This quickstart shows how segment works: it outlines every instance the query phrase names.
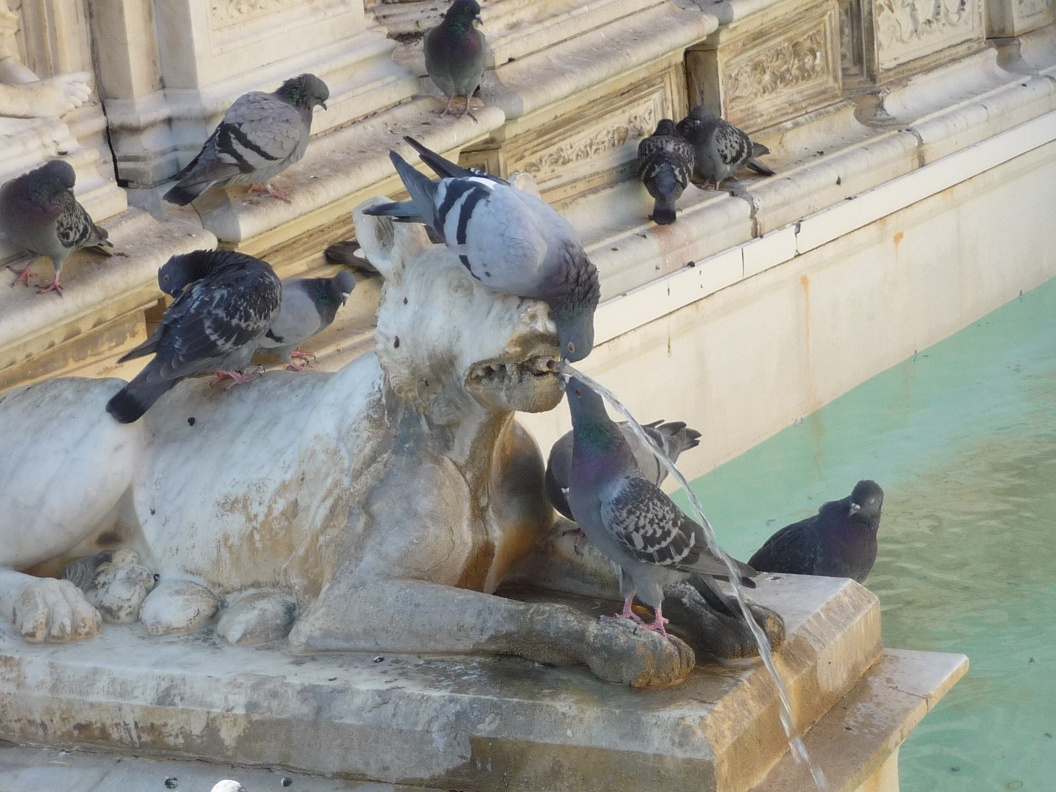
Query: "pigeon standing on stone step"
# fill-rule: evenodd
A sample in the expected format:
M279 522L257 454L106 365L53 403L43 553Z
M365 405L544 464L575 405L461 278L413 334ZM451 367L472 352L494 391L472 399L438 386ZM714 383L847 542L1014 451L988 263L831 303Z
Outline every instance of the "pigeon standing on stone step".
M662 490L644 476L635 461L633 452L616 424L608 417L601 396L573 376L565 386L573 423L573 445L568 500L575 521L595 546L620 569L620 593L626 598L620 617L636 619L631 608L634 595L655 610L655 621L643 627L666 634L661 607L665 587L695 574L724 578L728 577L729 571L724 561L709 550L702 528L686 516ZM733 560L734 568L743 577L757 574L750 566Z
M225 376L237 383L254 380L255 374L241 374L278 313L282 295L282 283L266 262L238 252L199 250L173 258L181 261L175 267L195 275L165 312L160 323L145 342L122 357L119 362L154 353L154 357L143 370L108 402L107 411L120 423L130 423L138 419L167 391L182 379L209 371L217 371L217 381Z
M703 104L692 108L689 116L678 123L677 130L680 135L694 146L696 170L706 183L713 181L717 190L724 180L745 167L763 175L771 176L776 174L769 168L754 159L770 153L768 148L752 141L746 133L728 122L711 114Z
M288 197L270 186L269 180L303 158L308 144L314 107L318 105L325 109L329 91L325 83L313 74L307 73L287 80L274 93L250 92L237 99L195 157L176 177L180 180L163 196L166 201L182 206L188 204L214 185L223 186L248 182L251 189L262 191L288 202Z
M572 455L573 435L571 430L556 441L550 450L545 476L545 486L550 502L558 512L568 519L574 519L568 504L566 491L569 485ZM656 421L643 427L650 437L674 463L683 451L696 447L699 443L700 432L687 427L684 422L668 422ZM626 423L617 424L630 448L639 468L647 479L658 485L667 478L667 468L660 463L653 452Z
M108 255L111 246L106 230L96 225L72 192L76 177L73 167L64 160L50 160L40 167L7 182L0 189L0 229L16 245L37 256L49 256L55 269L52 282L37 293L55 292L61 295L60 273L67 257L74 251L84 248L94 248ZM18 276L12 285L22 282L28 284L30 270L34 261L22 268L10 268Z
M638 147L639 177L654 200L653 221L660 225L673 224L676 219L676 202L690 181L695 165L694 147L679 134L672 119L661 119L652 135L642 140Z
M366 210L364 214L390 217L401 222L422 222L447 243L473 277L492 290L511 295L542 300L550 306L563 357L573 362L586 358L593 346L594 332L593 317L601 295L597 270L586 254L575 228L542 199L516 188L500 178L456 165L407 137L407 141L418 151L423 161L442 178L433 182L393 151L389 155L412 198L407 201L377 205Z
M462 115L470 114L470 99L481 84L488 53L488 47L483 33L474 27L474 22L480 20L480 7L476 0L454 0L440 23L426 32L424 39L425 69L433 81L448 98L442 113L446 115L451 109L452 101L457 97L465 97L466 103Z
M877 537L884 495L880 486L871 480L858 481L850 496L824 504L817 514L781 529L771 536L748 562L759 571L852 578L860 583L864 583L875 561L877 550Z
M340 306L344 305L356 284L355 276L347 270L343 270L332 277L287 279L283 281L281 307L269 329L260 340L259 350L275 356L287 364L287 370L301 371L307 368L307 361L314 356L299 349L300 345L332 324Z

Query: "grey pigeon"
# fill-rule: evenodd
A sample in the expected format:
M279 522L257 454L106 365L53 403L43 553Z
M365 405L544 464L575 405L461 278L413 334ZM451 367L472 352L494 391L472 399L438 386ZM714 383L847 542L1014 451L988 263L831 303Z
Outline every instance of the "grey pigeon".
M658 486L644 476L635 461L633 453L618 426L608 416L600 396L573 376L566 387L573 425L573 448L568 501L577 524L596 547L620 569L620 590L625 599L621 617L635 619L631 606L635 594L656 612L654 621L646 627L666 635L661 607L665 586L696 576L726 578L730 574L726 564L708 549L702 527L686 516ZM734 568L743 577L756 575L755 569L733 560Z
M314 107L319 104L325 111L329 90L325 83L313 74L306 73L287 80L274 93L250 92L237 99L195 157L176 177L180 180L164 196L165 201L185 206L214 185L222 186L245 183L288 202L287 197L270 186L269 180L303 158L308 144Z
M40 167L7 182L0 189L0 228L13 243L37 256L48 256L54 265L54 277L49 285L40 289L39 293L55 292L61 295L60 273L66 259L72 252L84 248L95 248L109 256L111 247L106 230L96 225L72 192L76 177L73 167L64 160L50 160ZM12 285L22 282L27 284L33 262L22 268L11 268L18 276Z
M548 497L555 509L568 519L573 519L568 503L566 492L569 484L572 454L573 432L568 432L556 441L550 450L545 476L545 484ZM684 422L668 422L657 421L644 425L645 431L674 463L683 451L696 447L699 443L700 432L689 428ZM617 425L631 449L638 467L647 479L658 485L667 478L667 468L658 461L652 450L642 442L626 422Z
M423 161L442 178L433 182L393 151L389 155L411 197L408 201L378 205L365 210L366 214L392 217L398 221L424 223L456 252L471 275L490 289L507 294L545 301L551 309L563 357L573 362L583 359L592 350L594 335L593 316L601 295L597 269L587 257L575 228L542 199L516 188L499 177L457 166L407 136L406 140L418 151Z
M852 578L860 583L864 583L875 561L877 550L877 537L884 495L880 486L871 480L858 481L850 496L824 504L817 514L781 529L771 536L748 562L759 571Z
M697 105L677 126L678 133L694 147L696 158L696 170L706 182L714 182L716 188L720 188L721 182L741 169L746 167L760 174L770 176L776 173L754 158L769 154L769 148L752 141L746 133L728 122L711 114L704 105Z
M425 69L433 81L448 98L442 114L450 111L454 97L465 97L466 103L462 115L469 114L470 99L481 83L485 69L488 47L483 33L474 27L474 21L480 21L480 7L476 0L455 0L449 8L440 24L428 30L424 38Z
M212 370L237 382L249 381L255 377L238 373L247 364L278 313L282 295L282 283L267 262L238 252L200 250L172 258L180 261L175 267L195 275L165 312L160 323L145 342L122 357L119 362L154 353L154 357L143 370L108 402L106 410L120 423L130 423L138 419L167 391L182 379Z
M642 140L638 146L639 177L654 200L653 221L660 225L671 224L676 221L676 202L690 181L695 165L695 154L693 145L680 136L673 121L665 118L660 120L653 135Z
M281 307L266 334L261 338L258 349L273 355L288 364L287 368L294 371L303 371L307 366L307 360L314 356L299 349L300 344L314 336L332 324L340 306L344 305L356 284L355 276L349 271L343 270L332 277L287 279L283 281ZM305 361L304 363L293 362L295 358Z

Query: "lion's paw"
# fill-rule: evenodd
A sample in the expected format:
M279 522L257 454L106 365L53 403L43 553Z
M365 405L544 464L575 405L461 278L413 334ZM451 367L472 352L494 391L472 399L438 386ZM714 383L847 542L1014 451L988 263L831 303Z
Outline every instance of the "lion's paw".
M163 580L147 596L140 609L140 619L148 633L152 635L162 635L191 632L204 626L212 620L220 606L220 599L207 588L195 582L186 580Z
M665 588L664 613L671 619L669 627L685 637L698 655L711 657L723 661L738 661L758 656L758 646L751 631L738 610L732 614L710 593L697 589L688 581ZM748 600L747 605L755 620L767 635L772 648L780 646L786 637L783 619L775 611Z
M255 591L241 595L226 607L217 624L216 634L235 645L252 645L282 638L289 633L297 613L297 601L287 593L275 591Z
M586 660L593 673L603 680L638 687L653 687L673 685L682 682L695 665L694 652L683 641L673 636L665 637L655 632L644 629L629 619L598 620L588 634L588 655Z
M50 578L41 578L28 583L22 590L15 602L13 623L24 639L30 642L68 642L88 639L97 635L102 629L102 619L97 609L88 603L80 589L69 581Z

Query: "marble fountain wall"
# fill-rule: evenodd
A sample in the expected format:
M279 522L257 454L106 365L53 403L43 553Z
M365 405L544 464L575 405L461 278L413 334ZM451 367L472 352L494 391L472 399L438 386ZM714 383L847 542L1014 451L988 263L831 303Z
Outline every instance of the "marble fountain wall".
M367 196L399 190L386 155L402 134L503 175L524 170L579 226L603 278L597 347L583 369L615 389L637 416L684 419L704 432L700 449L685 459L688 476L704 473L873 375L1056 274L1051 188L1056 171L1056 41L1051 0L879 3L751 0L701 4L618 0L488 3L482 15L495 55L475 118L439 120L414 37L443 10L438 3L357 4L333 1L105 3L47 1L24 6L16 37L21 61L41 77L81 70L94 74L94 99L59 119L4 119L3 179L59 152L78 168L78 194L125 255L106 263L72 261L70 286L61 301L10 291L0 294L0 388L60 373L121 374L112 361L141 338L161 307L153 273L170 254L218 242L269 258L284 275L321 270L322 248L351 234L350 209ZM13 738L265 764L278 752L292 768L357 777L471 788L587 788L621 779L626 789L706 779L717 789L804 789L804 775L783 750L772 693L756 671L697 671L694 697L710 702L700 712L686 710L684 694L666 692L651 700L599 686L598 705L569 710L559 730L531 690L501 687L511 671L471 662L459 674L482 674L498 690L455 712L436 691L455 696L450 669L408 668L411 690L390 700L388 725L361 714L377 710L377 680L355 660L324 659L296 685L290 657L237 652L218 659L225 674L201 677L183 667L178 649L166 644L130 654L129 669L101 672L90 656L63 662L64 647L5 659L5 733ZM765 593L789 614L790 641L782 652L808 742L836 789L897 789L897 746L964 668L963 658L883 649L876 598L854 585ZM215 195L196 211L165 208L156 198L236 95L306 70L317 72L331 87L330 111L316 114L313 142L303 163L275 180L293 200L242 202L240 194ZM659 228L644 220L650 204L632 177L635 146L660 117L679 115L703 98L771 148L775 179L743 179L732 194L689 190L675 225ZM322 367L335 367L371 346L377 284L367 277L323 345ZM639 753L616 750L606 711L631 707L650 738ZM561 409L523 419L544 448L568 425ZM412 769L399 759L438 745L436 734L451 736L455 757ZM286 697L303 704L283 712L261 712L260 700ZM569 697L583 680L564 670L552 685ZM675 726L690 719L703 743L689 748ZM376 753L388 740L393 749L364 760L350 747L364 741ZM323 683L336 673L352 680L335 692ZM129 720L154 730L122 734ZM494 718L466 719L473 706ZM401 704L433 714L411 718Z

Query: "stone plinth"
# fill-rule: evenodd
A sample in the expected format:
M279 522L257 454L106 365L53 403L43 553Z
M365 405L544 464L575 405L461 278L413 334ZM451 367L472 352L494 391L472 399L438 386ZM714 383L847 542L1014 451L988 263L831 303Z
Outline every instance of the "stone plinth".
M513 658L341 655L294 656L280 642L251 649L223 645L209 633L183 638L151 639L136 628L107 627L103 636L86 644L57 647L23 645L5 628L0 664L0 700L4 701L3 737L17 741L298 769L356 779L470 790L714 789L718 790L777 789L786 745L779 725L774 684L758 664L738 669L703 664L678 688L645 692L599 682L584 669L546 667ZM800 730L811 726L867 752L866 734L847 733L834 723L868 710L882 711L868 764L879 769L897 745L879 723L896 722L903 735L966 669L963 656L880 652L878 601L864 589L843 579L785 577L761 583L756 599L784 612L790 637L776 659L790 689Z
M986 32L988 37L1003 37L1018 36L1049 24L1054 20L1053 4L1052 0L990 0L987 4Z

